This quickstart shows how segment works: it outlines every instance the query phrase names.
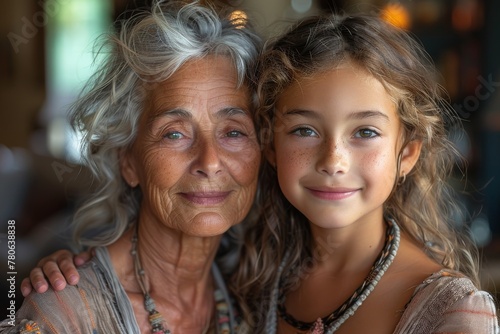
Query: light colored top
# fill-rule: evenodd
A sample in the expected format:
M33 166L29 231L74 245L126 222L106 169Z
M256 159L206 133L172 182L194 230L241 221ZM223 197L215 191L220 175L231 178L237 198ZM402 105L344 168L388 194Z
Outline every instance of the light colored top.
M470 279L456 272L448 270L441 270L431 276L418 286L410 302L407 306L397 327L393 334L461 333L466 334L495 334L499 333L498 321L495 303L491 295L487 292L478 290Z
M444 269L433 274L417 287L411 299L404 309L402 316L393 334L500 334L495 303L491 295L487 292L478 290L470 279L459 273L451 270ZM265 334L276 334L278 317L273 310L269 310L265 327Z
M45 294L32 293L26 297L21 307L17 312L14 327L9 318L0 323L0 333L5 334L19 333L24 334L68 333L75 334L109 334L113 333L134 334L140 334L131 303L113 268L106 248L96 248L96 256L87 264L79 268L80 280L78 286L70 286L59 292L49 289ZM221 275L215 264L212 267L212 273L217 286L228 300L230 300ZM237 322L232 307L228 307L230 311L229 318L233 329L237 327ZM236 333L235 329L229 333Z

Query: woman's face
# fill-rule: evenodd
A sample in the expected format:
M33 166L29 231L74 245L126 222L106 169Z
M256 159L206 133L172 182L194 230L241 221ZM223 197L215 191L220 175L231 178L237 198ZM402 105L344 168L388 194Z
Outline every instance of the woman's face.
M140 120L136 140L131 150L123 155L121 161L122 174L129 183L138 183L143 193L140 215L141 219L153 220L168 227L193 236L212 236L221 234L242 220L248 212L254 199L261 156L251 113L250 93L247 87L237 88L237 75L232 63L227 57L215 56L186 63L172 76L152 89Z

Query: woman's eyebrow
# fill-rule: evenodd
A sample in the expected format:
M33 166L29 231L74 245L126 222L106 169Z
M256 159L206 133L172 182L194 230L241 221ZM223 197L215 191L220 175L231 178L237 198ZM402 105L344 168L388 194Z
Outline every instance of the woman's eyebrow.
M236 107L228 107L220 110L215 113L215 117L219 119L224 118L225 118L237 115L242 115L247 116L250 114L244 110L244 109Z
M155 115L153 118L155 118L167 116L174 116L187 119L191 119L193 117L191 113L188 111L181 108L175 108L173 109L165 110Z
M180 108L173 108L175 109L165 110L154 115L150 119L148 123L152 124L158 119L164 117L173 117L188 120L192 119L193 117L192 113L184 109ZM220 119L226 118L237 115L248 116L250 114L243 109L235 107L228 107L218 110L215 114L215 118Z
M179 118L183 119L188 120L193 118L192 114L188 111L181 108L173 108L175 109L164 110L151 116L147 122L148 126L153 126L154 123L159 119L165 117Z

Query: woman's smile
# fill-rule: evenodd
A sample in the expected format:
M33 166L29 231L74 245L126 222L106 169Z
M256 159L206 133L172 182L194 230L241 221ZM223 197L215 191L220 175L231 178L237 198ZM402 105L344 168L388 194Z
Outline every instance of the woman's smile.
M231 192L229 191L219 192L221 191L214 191L210 192L192 192L180 193L180 195L190 202L197 205L206 206L211 206L219 204L225 201Z

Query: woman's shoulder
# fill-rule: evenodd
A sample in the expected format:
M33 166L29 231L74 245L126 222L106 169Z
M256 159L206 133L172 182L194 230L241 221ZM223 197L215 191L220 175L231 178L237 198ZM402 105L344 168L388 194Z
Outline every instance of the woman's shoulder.
M92 266L86 264L83 268L79 268L80 278L79 284L75 286L68 286L64 289L60 291L56 291L51 288L44 293L39 293L33 292L24 299L23 303L16 314L14 322L7 323L4 321L0 326L0 333L59 333L66 332L79 333L92 332L95 316L92 310L93 306L93 300L89 300L89 295L88 286L95 286L95 284L88 281L90 276L88 275L92 270ZM10 328L3 327L5 325L10 325Z
M472 333L498 333L498 321L495 302L493 298L489 293L479 290L468 277L456 271L445 269L441 269L428 277L417 287L409 303L408 303L395 333L409 333L451 332Z
M116 305L118 305L116 296L110 286L110 279L103 270L107 265L104 251L100 250L92 260L78 268L80 279L78 285L68 286L60 291L56 291L51 288L43 294L33 292L25 298L22 305L16 314L16 325L11 327L7 333L99 333L98 329L103 327L109 331L118 333L122 331L121 325L115 320L117 312ZM0 326L0 334L4 332L3 322Z

